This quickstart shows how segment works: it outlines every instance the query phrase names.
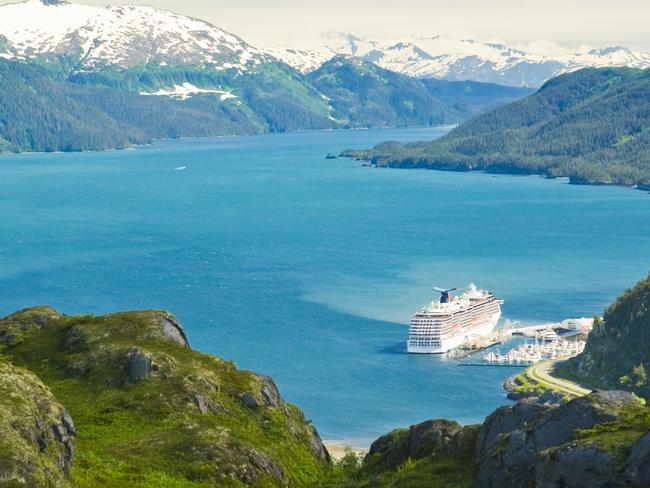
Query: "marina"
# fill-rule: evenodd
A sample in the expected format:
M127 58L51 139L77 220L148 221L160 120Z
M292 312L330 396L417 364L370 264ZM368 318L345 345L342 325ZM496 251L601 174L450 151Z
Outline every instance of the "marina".
M582 352L584 349L586 342L578 339L562 339L556 338L550 341L544 340L536 340L534 344L527 343L517 346L502 354L499 350L482 355L482 361L487 363L525 365L530 365L544 360L573 357Z
M506 320L504 326L484 336L466 337L462 344L448 351L447 357L453 359L462 359L481 353L481 365L531 365L543 360L574 356L582 352L586 341L586 337L593 328L593 319L580 318L578 319L568 319L561 322L526 326ZM525 343L517 345L502 354L498 346L505 346L517 336L527 338ZM488 353L484 352L496 346L496 351ZM532 343L527 341L532 338Z

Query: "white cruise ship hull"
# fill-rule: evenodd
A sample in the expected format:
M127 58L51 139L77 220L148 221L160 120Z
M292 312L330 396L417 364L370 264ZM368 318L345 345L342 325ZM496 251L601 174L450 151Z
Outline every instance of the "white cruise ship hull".
M449 351L462 345L466 340L487 335L494 331L502 313L500 311L491 315L489 320L482 324L475 326L468 330L463 331L453 336L439 340L440 346L420 346L412 344L408 341L407 352L417 354L445 354Z

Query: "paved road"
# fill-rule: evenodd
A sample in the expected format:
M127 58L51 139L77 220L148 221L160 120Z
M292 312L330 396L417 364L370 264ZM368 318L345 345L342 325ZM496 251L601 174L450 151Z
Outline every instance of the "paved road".
M571 381L555 377L551 373L557 363L565 360L561 358L559 359L544 361L538 363L530 367L527 372L532 379L548 384L558 391L575 396L584 396L592 392L591 391Z

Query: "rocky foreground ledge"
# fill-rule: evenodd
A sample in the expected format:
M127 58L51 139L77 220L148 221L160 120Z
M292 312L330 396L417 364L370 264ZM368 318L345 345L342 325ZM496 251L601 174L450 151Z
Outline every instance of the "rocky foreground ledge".
M133 312L102 316L66 317L48 306L24 310L0 320L0 486L304 486L321 478L330 460L319 436L298 408L285 402L271 378L240 370L230 362L191 350L182 327L171 314L155 311Z
M465 426L446 420L433 420L392 432L374 442L363 464L368 486L464 486L476 488L565 488L650 487L650 411L637 396L623 391L602 391L566 402L550 403L535 401L523 401L511 406L501 407L487 417L482 425ZM427 480L439 483L429 485L418 480Z

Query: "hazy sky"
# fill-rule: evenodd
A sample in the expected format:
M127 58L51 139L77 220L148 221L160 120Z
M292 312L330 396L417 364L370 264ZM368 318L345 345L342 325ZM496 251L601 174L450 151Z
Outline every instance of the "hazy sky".
M207 20L243 38L251 44L262 47L276 45L312 48L321 44L322 35L328 31L351 32L361 37L395 38L404 36L445 34L457 37L473 36L480 39L499 41L521 46L537 41L551 41L574 47L586 44L594 46L621 45L650 51L650 0L325 0L185 0L181 1L167 0L83 0L74 2L104 6L108 4L146 4Z

